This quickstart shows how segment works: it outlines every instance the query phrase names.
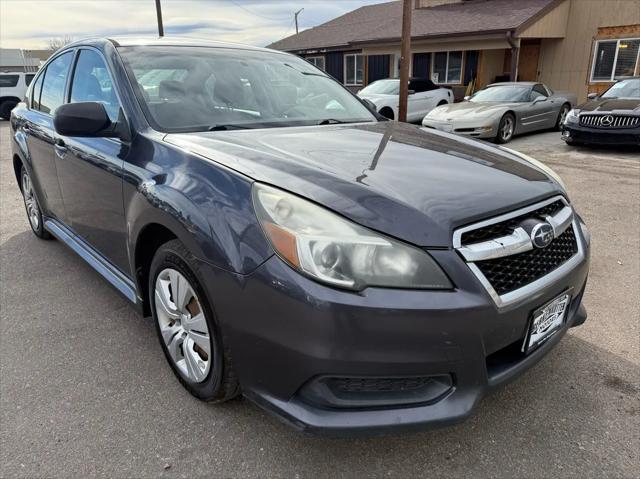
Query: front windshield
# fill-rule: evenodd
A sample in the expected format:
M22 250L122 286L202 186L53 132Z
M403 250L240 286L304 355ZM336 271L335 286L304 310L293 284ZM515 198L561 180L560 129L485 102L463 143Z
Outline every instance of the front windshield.
M629 98L640 99L640 79L630 79L616 83L608 90L602 95L602 98Z
M399 88L400 84L399 80L379 80L374 82L362 89L359 93L364 95L369 94L378 94L399 95Z
M491 86L479 91L471 97L470 101L477 102L525 102L529 100L530 87L521 85L501 85L497 86Z
M149 122L158 130L168 132L206 131L212 129L257 128L313 125L322 123L371 122L376 120L370 111L348 91L324 73L303 60L291 55L252 50L225 48L172 46L138 46L118 48Z

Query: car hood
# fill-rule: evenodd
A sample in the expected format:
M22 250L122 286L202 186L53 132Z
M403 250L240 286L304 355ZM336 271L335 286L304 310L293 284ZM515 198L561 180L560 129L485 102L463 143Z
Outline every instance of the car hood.
M631 111L635 113L640 113L640 99L597 98L597 99L591 100L577 107L582 111L587 112L611 112L620 110Z
M479 102L464 101L464 102L445 105L439 107L431 111L427 116L431 119L445 121L452 121L460 119L469 119L475 117L487 117L504 113L507 109L522 105L517 103Z
M375 122L358 124L171 134L165 135L165 141L188 151L237 171L253 179L285 189L323 205L363 225L420 246L431 247L451 247L453 230L462 225L523 206L561 192L560 186L532 164L512 154L479 142L396 122Z

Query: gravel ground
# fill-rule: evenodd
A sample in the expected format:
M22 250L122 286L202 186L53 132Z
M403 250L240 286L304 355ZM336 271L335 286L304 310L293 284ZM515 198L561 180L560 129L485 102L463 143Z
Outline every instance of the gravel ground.
M0 311L0 477L400 477L637 477L640 466L640 241L640 154L629 151L569 149L554 132L517 139L509 145L549 164L565 178L571 198L590 226L593 237L592 272L585 300L590 317L584 326L572 330L546 359L524 376L484 400L473 417L461 425L437 431L359 440L330 440L304 436L273 419L244 399L213 407L193 399L177 382L165 361L150 320L141 318L111 287L59 241L39 241L30 231L11 167L8 123L0 122Z

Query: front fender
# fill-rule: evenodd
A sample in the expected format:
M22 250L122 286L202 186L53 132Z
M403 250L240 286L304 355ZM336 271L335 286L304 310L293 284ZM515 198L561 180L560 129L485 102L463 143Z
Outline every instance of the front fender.
M131 264L136 265L134 256L138 239L145 227L151 224L159 224L172 231L198 259L225 270L242 274L250 273L273 254L253 211L251 192L252 181L186 152L155 143L154 165L147 164L144 170L137 168L125 173L124 189L125 211L129 233L129 252ZM164 172L153 175L153 170Z

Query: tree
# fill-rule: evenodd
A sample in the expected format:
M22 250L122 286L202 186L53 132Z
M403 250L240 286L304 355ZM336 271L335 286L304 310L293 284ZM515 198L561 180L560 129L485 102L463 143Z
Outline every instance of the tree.
M53 51L57 51L57 50L74 41L73 37L69 35L65 35L61 37L57 37L49 39L47 45L49 50Z

